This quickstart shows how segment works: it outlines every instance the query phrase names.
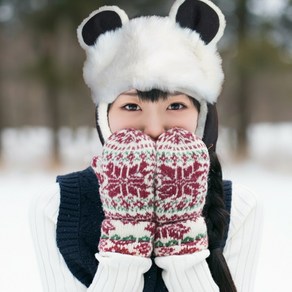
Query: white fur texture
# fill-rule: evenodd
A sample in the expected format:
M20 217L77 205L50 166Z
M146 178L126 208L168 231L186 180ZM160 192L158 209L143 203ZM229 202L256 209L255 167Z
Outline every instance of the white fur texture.
M207 103L215 103L220 93L224 77L222 69L221 58L217 51L216 45L223 34L225 26L225 19L219 8L209 0L200 0L212 8L218 15L220 24L218 32L212 41L206 45L202 40L197 32L187 28L183 28L174 20L180 6L186 0L176 0L170 11L169 17L162 17L154 16L137 18L129 20L125 12L116 6L104 6L90 14L80 25L77 30L79 43L86 52L87 57L83 70L85 82L91 90L94 103L98 106L99 117L97 121L101 129L105 141L111 133L108 123L107 109L109 104L113 102L121 93L131 89L146 91L154 88L170 92L181 92L197 99L200 103L201 107L196 134L201 138L203 137L207 112ZM94 46L87 46L82 39L82 28L91 17L100 12L109 10L114 11L120 16L123 26L115 30L109 31L100 36Z
M102 102L112 103L120 93L133 88L144 91L155 88L171 92L178 91L194 97L199 95L207 102L214 103L219 95L224 77L221 66L221 59L213 45L205 45L200 38L199 34L189 29L183 29L169 18L153 16L136 18L125 23L122 28L107 32L99 38L94 46L86 47L87 59L84 65L84 78L92 93L93 101L97 104Z
M108 115L108 108L109 104L107 103L102 102L98 105L97 109L98 113L97 118L97 123L99 126L102 133L103 139L106 141L112 133L110 127L109 128Z

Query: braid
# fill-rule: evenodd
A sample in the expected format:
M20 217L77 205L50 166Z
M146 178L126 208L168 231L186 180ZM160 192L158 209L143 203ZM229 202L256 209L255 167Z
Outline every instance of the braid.
M222 251L221 244L227 223L228 214L225 208L224 194L223 190L222 171L220 163L215 152L209 149L210 159L210 167L208 187L208 194L206 198L206 203L203 212L206 221L208 233L209 242L210 256L206 259L213 278L220 290L220 292L235 292L237 291Z

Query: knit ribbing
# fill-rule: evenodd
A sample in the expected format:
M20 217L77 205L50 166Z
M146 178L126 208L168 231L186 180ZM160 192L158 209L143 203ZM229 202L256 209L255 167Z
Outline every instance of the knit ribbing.
M97 247L100 235L100 224L96 218L102 213L102 211L97 194L95 197L90 195L92 193L98 194L98 190L99 186L91 168L88 168L83 171L57 177L57 181L60 185L62 194L61 197L57 228L57 244L70 270L75 276L80 281L87 286L89 286L95 274L98 264L93 255L97 252ZM91 232L92 225L96 227L96 232Z

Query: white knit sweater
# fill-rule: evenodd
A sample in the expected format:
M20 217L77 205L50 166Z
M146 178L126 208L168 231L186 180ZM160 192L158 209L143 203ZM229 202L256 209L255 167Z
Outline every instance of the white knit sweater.
M144 280L143 275L151 266L151 260L145 258L119 254L109 253L102 255L96 254L99 263L97 272L89 289L73 276L67 267L65 262L56 245L56 227L60 201L60 193L59 184L56 184L35 199L31 208L30 216L31 226L44 292L134 292L143 291ZM229 232L224 252L225 257L237 288L238 292L252 292L253 290L260 244L262 225L262 208L254 194L242 186L233 185L231 217ZM209 254L208 250L197 254L156 258L156 264L163 269L163 278L169 292L214 292L219 290L212 278L206 260Z

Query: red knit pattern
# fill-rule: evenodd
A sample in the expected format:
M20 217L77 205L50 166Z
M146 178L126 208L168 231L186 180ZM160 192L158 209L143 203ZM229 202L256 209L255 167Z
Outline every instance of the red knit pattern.
M155 143L146 135L140 131L132 129L127 129L118 132L110 136L103 148L102 158L94 158L92 165L96 172L100 185L100 195L105 217L101 230L101 238L99 246L99 251L104 251L119 252L144 256L150 256L152 250L153 240L155 229L155 223L152 222L154 214L154 190L155 156Z
M204 143L193 134L183 129L174 128L161 135L156 144L156 174L155 183L156 187L154 209L155 207L155 219L158 225L155 237L155 252L157 256L191 253L207 248L207 232L206 225L202 217L202 212L207 191L207 184L209 168L209 158L208 151Z

